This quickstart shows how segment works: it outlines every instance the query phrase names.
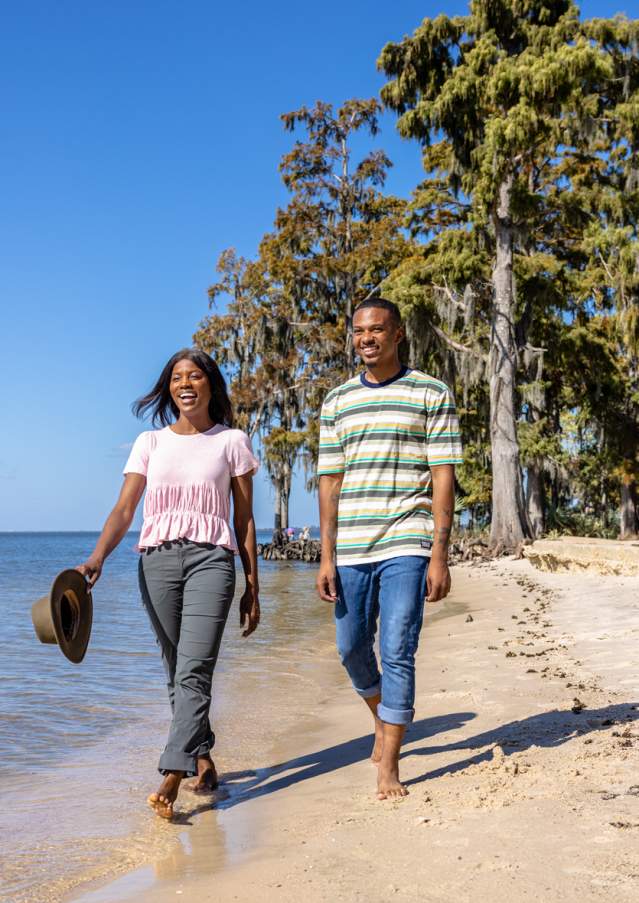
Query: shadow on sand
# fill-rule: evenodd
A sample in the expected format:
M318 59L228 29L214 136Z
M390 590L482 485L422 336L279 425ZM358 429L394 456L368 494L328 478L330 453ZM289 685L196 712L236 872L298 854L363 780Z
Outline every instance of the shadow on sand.
M414 721L407 731L402 758L478 749L482 752L422 774L405 782L411 785L464 769L471 765L490 760L495 746L499 744L506 755L533 747L557 747L573 738L619 723L629 723L639 720L639 703L624 703L574 713L570 710L552 710L502 725L453 743L441 745L414 746L441 733L457 730L477 716L472 712L460 712ZM184 811L179 820L187 825L190 818L212 808L227 809L246 801L279 791L309 779L328 774L350 765L367 760L372 749L373 735L369 734L259 770L227 773L222 776L220 789L194 808Z
M402 758L410 756L424 756L440 753L452 753L465 750L484 749L481 753L467 757L452 764L443 766L406 781L406 785L414 785L446 774L460 771L472 765L492 759L494 746L499 745L506 756L534 747L557 747L577 736L582 736L616 724L626 724L639 720L639 703L623 703L596 709L585 709L577 714L570 709L549 711L505 724L455 743L439 746L434 745L406 750L402 753Z
M327 748L261 769L253 771L227 772L221 775L219 790L193 808L187 808L187 795L180 798L182 812L174 818L174 822L188 824L191 817L212 808L227 809L246 801L279 791L312 778L328 774L350 765L368 760L371 753L374 739L372 734L367 734ZM406 743L420 742L443 732L455 730L476 717L474 712L461 712L414 721L409 727L406 734Z

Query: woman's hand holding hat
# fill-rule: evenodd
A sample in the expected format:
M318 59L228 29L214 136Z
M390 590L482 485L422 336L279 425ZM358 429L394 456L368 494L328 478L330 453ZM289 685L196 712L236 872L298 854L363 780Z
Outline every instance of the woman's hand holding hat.
M78 565L75 569L83 575L87 580L90 587L93 587L99 578L100 577L103 565L103 561L94 556L90 556L85 563Z

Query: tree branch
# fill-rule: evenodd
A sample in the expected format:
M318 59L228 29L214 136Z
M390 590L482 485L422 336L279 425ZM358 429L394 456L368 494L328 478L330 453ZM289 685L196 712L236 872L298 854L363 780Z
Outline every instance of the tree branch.
M523 350L527 350L532 353L537 354L546 353L549 349L542 347L538 347L531 345L528 341L522 346Z
M433 283L433 288L446 296L452 304L456 306L465 314L467 310L467 306L464 302L460 300L456 293L451 290L446 280L444 280L444 287Z
M370 290L365 297L364 300L369 300L380 287L382 284L383 280L379 283Z
M597 254L603 266L613 288L615 284L613 276L603 256L598 249Z
M430 327L437 337L452 349L456 351L470 354L482 359L486 362L488 361L487 355L469 346L464 345L456 341L442 331L439 327L432 323L430 323Z

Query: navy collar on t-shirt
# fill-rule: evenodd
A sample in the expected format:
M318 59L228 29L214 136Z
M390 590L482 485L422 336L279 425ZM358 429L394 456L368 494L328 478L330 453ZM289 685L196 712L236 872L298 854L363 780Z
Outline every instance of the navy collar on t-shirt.
M375 389L387 386L400 379L410 371L409 367L403 365L398 373L392 377L384 381L377 383L372 382L366 379L364 372L360 376L361 383L366 387Z

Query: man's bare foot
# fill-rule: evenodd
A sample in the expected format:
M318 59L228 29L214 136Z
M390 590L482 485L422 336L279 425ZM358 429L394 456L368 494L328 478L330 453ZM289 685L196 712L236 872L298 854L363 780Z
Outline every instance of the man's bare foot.
M377 694L372 697L366 697L364 700L372 714L374 720L375 730L375 739L373 749L371 755L371 760L374 765L378 766L382 756L384 731L383 722L377 717L377 708L381 700L381 696Z
M153 793L148 797L147 801L150 806L159 816L168 820L172 819L174 813L173 806L178 794L180 783L183 777L183 772L169 772L165 777L157 792Z
M407 796L409 791L402 785L399 779L398 767L396 763L391 764L381 761L378 767L377 800L395 799Z
M218 777L215 766L209 755L198 757L197 764L198 774L196 778L186 784L187 788L192 791L198 793L210 793L216 790L219 784Z
M371 760L374 765L378 766L382 758L383 744L383 723L377 718L375 718L375 737L373 749L371 755Z
M399 779L399 761L401 746L405 731L405 726L382 721L383 731L383 742L382 757L378 766L378 792L377 796L379 800L397 799L408 795L408 791L401 783Z

